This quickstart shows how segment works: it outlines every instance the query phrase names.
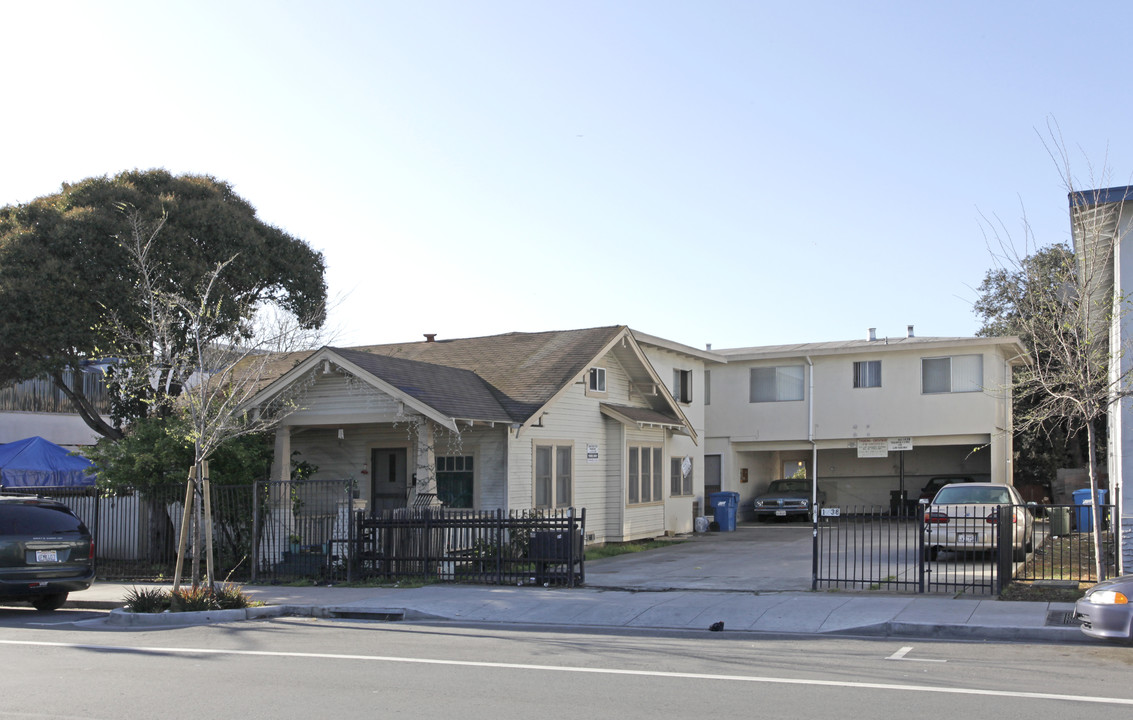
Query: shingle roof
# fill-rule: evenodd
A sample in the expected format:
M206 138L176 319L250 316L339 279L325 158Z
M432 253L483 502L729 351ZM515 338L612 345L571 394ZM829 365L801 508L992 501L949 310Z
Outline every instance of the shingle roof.
M501 408L515 421L525 421L552 399L564 386L573 381L606 346L625 330L625 326L610 326L589 329L532 333L513 333L481 337L368 346L351 348L352 358L361 353L468 371L484 382ZM455 395L468 390L475 395L467 401L477 407L484 400L481 389L474 388L466 376L447 375L446 379L454 384L442 389ZM437 373L432 370L419 369L423 373ZM381 372L374 372L379 377L388 380Z
M350 349L328 348L333 352L365 371L452 418L509 422L525 419L512 417L502 405L495 391L488 383L471 371Z

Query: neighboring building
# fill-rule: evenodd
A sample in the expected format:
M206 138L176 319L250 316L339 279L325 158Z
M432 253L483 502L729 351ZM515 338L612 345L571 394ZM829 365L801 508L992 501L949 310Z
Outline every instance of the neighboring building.
M624 541L693 530L693 501L702 491L698 432L684 411L697 403L676 401L629 328L618 326L574 331L508 334L488 337L418 342L348 349L322 348L295 365L255 397L254 406L296 396L302 408L287 417L277 432L275 478L288 479L291 468L280 460L293 457L317 466L316 478L353 478L366 505L373 509L402 507L437 500L449 507L477 509L586 508L587 542ZM681 353L653 345L650 351L681 359Z
M37 436L72 450L95 444L101 436L88 426L76 412L68 399L45 377L12 384L0 389L0 445ZM93 364L83 369L82 378L84 392L104 418L109 422L109 401L101 366ZM71 374L68 370L63 374L66 381L71 382Z
M816 479L831 506L891 505L903 493L911 501L933 475L967 475L982 481L1012 482L1012 447L1010 387L1011 366L1023 361L1025 350L1017 338L919 338L909 325L907 337L878 339L871 328L867 340L716 350L726 363L709 365L712 398L706 409L705 458L712 471L704 483L740 492L742 509L773 480L801 473ZM721 480L712 476L718 466Z
M1133 186L1126 186L1069 193L1072 234L1076 253L1090 262L1089 269L1103 272L1105 281L1099 285L1114 301L1113 322L1109 333L1115 361L1110 366L1111 387L1120 392L1130 392L1128 387L1118 388L1118 379L1127 376L1133 368L1133 318L1126 307L1133 291L1133 241L1130 237L1133 226ZM1133 488L1124 484L1125 477L1133 477L1133 398L1122 397L1108 415L1108 467L1109 495L1106 500L1116 505L1121 524L1122 544L1119 572L1133 566Z

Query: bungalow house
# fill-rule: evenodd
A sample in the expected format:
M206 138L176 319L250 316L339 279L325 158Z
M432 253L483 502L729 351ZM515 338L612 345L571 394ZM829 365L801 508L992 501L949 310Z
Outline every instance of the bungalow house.
M681 384L676 399L633 333L625 326L446 340L427 335L425 341L344 349L325 346L300 360L259 393L252 403L261 406L286 395L301 396L298 410L287 416L277 431L274 477L287 480L292 456L317 467L315 478L354 478L361 501L372 510L438 502L448 507L478 509L587 508L587 542L624 541L693 529L694 499L703 489L695 470L703 466L698 446L703 414L695 401L694 365L704 362L654 339L650 350L675 360L663 364Z
M1010 388L1011 366L1023 361L1025 350L1017 338L950 338L916 337L910 325L906 337L879 338L872 328L865 340L716 350L723 362L709 365L712 399L706 407L705 461L709 468L706 490L721 482L723 489L739 491L741 510L774 479L798 475L816 479L830 506L907 506L932 476L965 475L981 481L1012 482L1012 448Z

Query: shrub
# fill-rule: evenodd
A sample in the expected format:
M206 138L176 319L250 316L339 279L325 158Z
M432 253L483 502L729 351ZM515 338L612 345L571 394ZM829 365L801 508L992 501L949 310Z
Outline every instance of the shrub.
M182 588L175 593L161 588L132 588L127 594L125 601L127 611L139 613L180 612L199 612L203 611L247 608L254 605L239 586L225 583L217 586L213 589L203 586L196 589Z
M159 613L169 609L170 603L169 593L161 588L131 588L127 593L125 600L127 610L136 613Z

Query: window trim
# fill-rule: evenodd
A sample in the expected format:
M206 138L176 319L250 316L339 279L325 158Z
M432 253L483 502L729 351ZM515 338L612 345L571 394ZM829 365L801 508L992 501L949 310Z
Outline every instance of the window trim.
M434 457L434 482L437 490L438 498L440 494L439 482L440 482L439 474L442 472L470 472L472 476L472 505L468 507L464 507L446 506L461 510L476 509L477 499L478 475L479 463L474 452L463 452L436 456ZM453 471L441 470L440 465L442 460L461 458L469 458L472 462L472 470Z
M921 357L921 394L926 395L937 395L960 394L979 392L983 392L984 357L982 353L969 353L954 355ZM925 380L925 361L948 360L948 378L949 382L947 390L927 390ZM957 381L956 373L957 369L955 361L958 358L979 358L979 377L977 386L966 389L956 389Z
M533 508L542 509L556 509L574 507L574 496L577 474L575 461L577 454L575 450L573 441L560 439L534 439L532 443L532 460L531 464L532 478L532 487L531 504ZM538 473L538 455L540 448L550 448L551 482L549 492L550 504L539 505L538 500L538 485L540 479ZM570 481L569 496L565 505L557 503L558 491L558 459L560 450L570 450Z
M585 394L592 397L604 397L608 396L608 373L605 367L597 366L593 366L586 372L586 378L584 382Z
M625 502L627 508L636 508L661 505L665 503L664 490L664 465L665 457L664 444L660 442L632 441L626 445L626 463L625 467L626 489ZM640 451L648 449L650 460L650 500L643 500L643 491L640 460ZM638 451L637 478L631 477L631 461L634 451ZM637 487L637 501L630 501L630 489L635 483ZM659 469L653 470L659 465Z
M693 373L691 369L673 368L674 378L672 394L677 402L684 404L691 404L693 401Z
M749 369L749 403L790 402L798 402L806 400L806 366L802 364L792 364L788 365L772 365L753 367ZM794 368L801 369L802 374L798 381L799 397L778 398L779 390L778 382L776 385L776 397L772 399L756 399L756 391L755 374L760 371L765 371L769 370L776 371L776 377L779 369Z
M694 460L692 456L675 456L670 456L670 497L678 498L693 497L695 469ZM692 466L689 475L686 479L681 471L683 463L687 459ZM674 493L674 487L678 490Z
M882 387L882 360L872 360L854 361L852 366L853 374L853 383L852 387L855 389L869 389ZM866 367L865 376L866 384L861 384L862 374L859 370L859 366L868 366L876 363L876 384L869 384L872 373Z

